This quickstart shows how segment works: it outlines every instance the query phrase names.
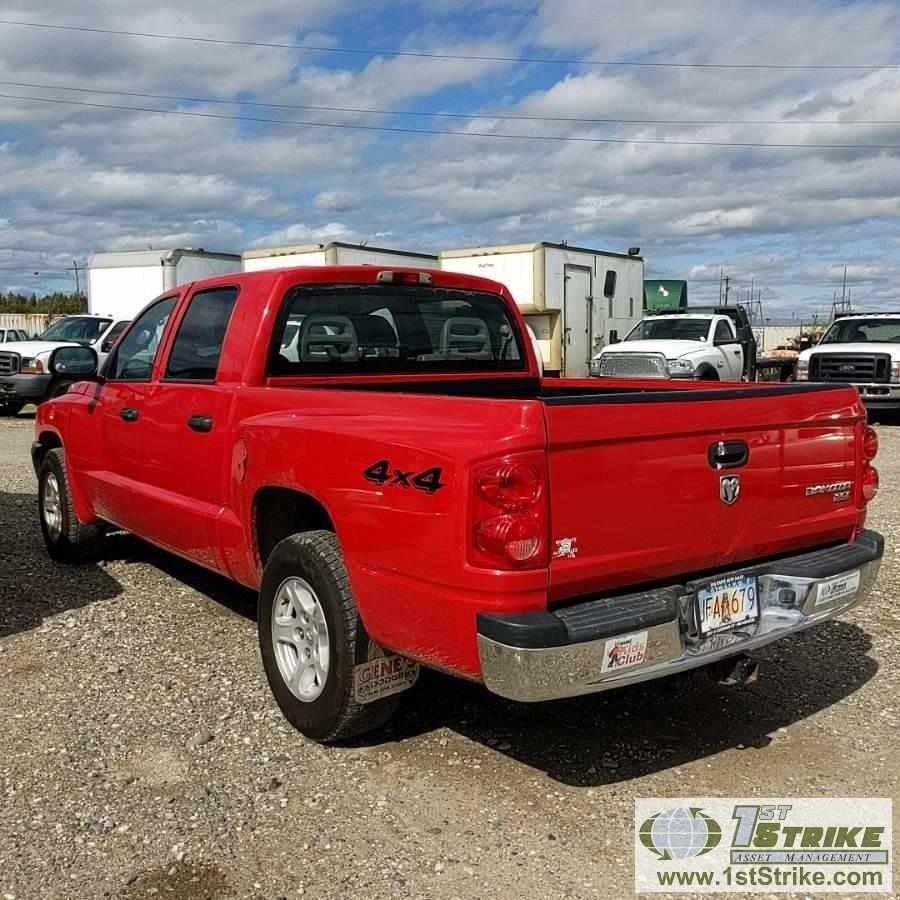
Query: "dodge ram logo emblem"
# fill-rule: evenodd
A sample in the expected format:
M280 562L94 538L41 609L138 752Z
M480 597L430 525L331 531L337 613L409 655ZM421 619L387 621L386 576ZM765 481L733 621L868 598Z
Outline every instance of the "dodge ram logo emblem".
M740 475L720 476L720 499L727 505L733 505L738 499L740 495Z

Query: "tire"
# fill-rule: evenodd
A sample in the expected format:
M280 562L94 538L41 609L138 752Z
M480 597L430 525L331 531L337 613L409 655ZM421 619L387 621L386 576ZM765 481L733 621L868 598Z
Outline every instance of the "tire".
M5 417L15 417L24 408L25 404L23 403L7 403L3 404L0 404L0 416Z
M388 721L401 699L396 694L363 705L355 701L353 679L355 665L366 662L375 646L369 639L357 611L336 534L319 530L292 535L276 545L265 567L258 602L258 634L263 665L275 700L287 720L305 736L324 743L346 739L375 729ZM286 618L312 628L306 631L308 644L298 646L288 632L298 632L296 624L283 625ZM276 618L281 618L286 640L275 643ZM301 653L308 654L303 676L297 679Z
M701 381L718 381L720 380L717 372L711 368L708 367L700 369L696 378Z
M38 474L38 493L39 515L44 542L50 557L57 562L73 564L83 564L96 561L100 555L105 535L104 528L99 525L86 525L80 522L75 512L66 470L64 449L56 448L47 452Z

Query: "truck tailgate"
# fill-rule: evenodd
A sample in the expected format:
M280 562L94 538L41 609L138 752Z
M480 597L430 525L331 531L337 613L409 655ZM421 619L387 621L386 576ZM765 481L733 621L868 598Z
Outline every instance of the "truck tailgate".
M865 415L855 390L844 387L824 390L818 385L790 385L782 387L729 387L545 397L551 496L551 601L713 570L723 566L851 539L864 514L858 503L857 424ZM748 452L746 461L731 468L716 468L719 442L725 442L729 460L745 446ZM722 477L740 479L722 486Z

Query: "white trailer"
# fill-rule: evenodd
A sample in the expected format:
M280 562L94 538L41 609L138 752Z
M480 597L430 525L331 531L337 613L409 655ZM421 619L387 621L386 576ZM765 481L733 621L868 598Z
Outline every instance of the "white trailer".
M623 337L643 315L643 258L635 254L622 254L547 242L444 251L440 253L441 268L448 271L484 276L502 283L508 288L538 339L546 374L586 378L590 372L590 360L602 347Z
M150 301L162 293L177 286L210 277L241 271L241 257L236 254L207 252L199 249L176 249L94 253L88 261L87 291L89 312L112 317L117 320L130 319Z
M406 266L416 267L439 268L438 257L433 255L337 242L253 250L242 253L243 270L248 272L277 268L342 265Z

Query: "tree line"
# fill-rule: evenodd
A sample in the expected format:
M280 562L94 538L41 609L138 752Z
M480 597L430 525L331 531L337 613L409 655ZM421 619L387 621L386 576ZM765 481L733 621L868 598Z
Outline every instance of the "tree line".
M59 315L83 313L87 311L87 300L85 294L76 292L68 293L58 291L38 298L36 294L27 295L11 292L4 294L0 292L0 314L5 313L25 314L34 313L45 315Z

